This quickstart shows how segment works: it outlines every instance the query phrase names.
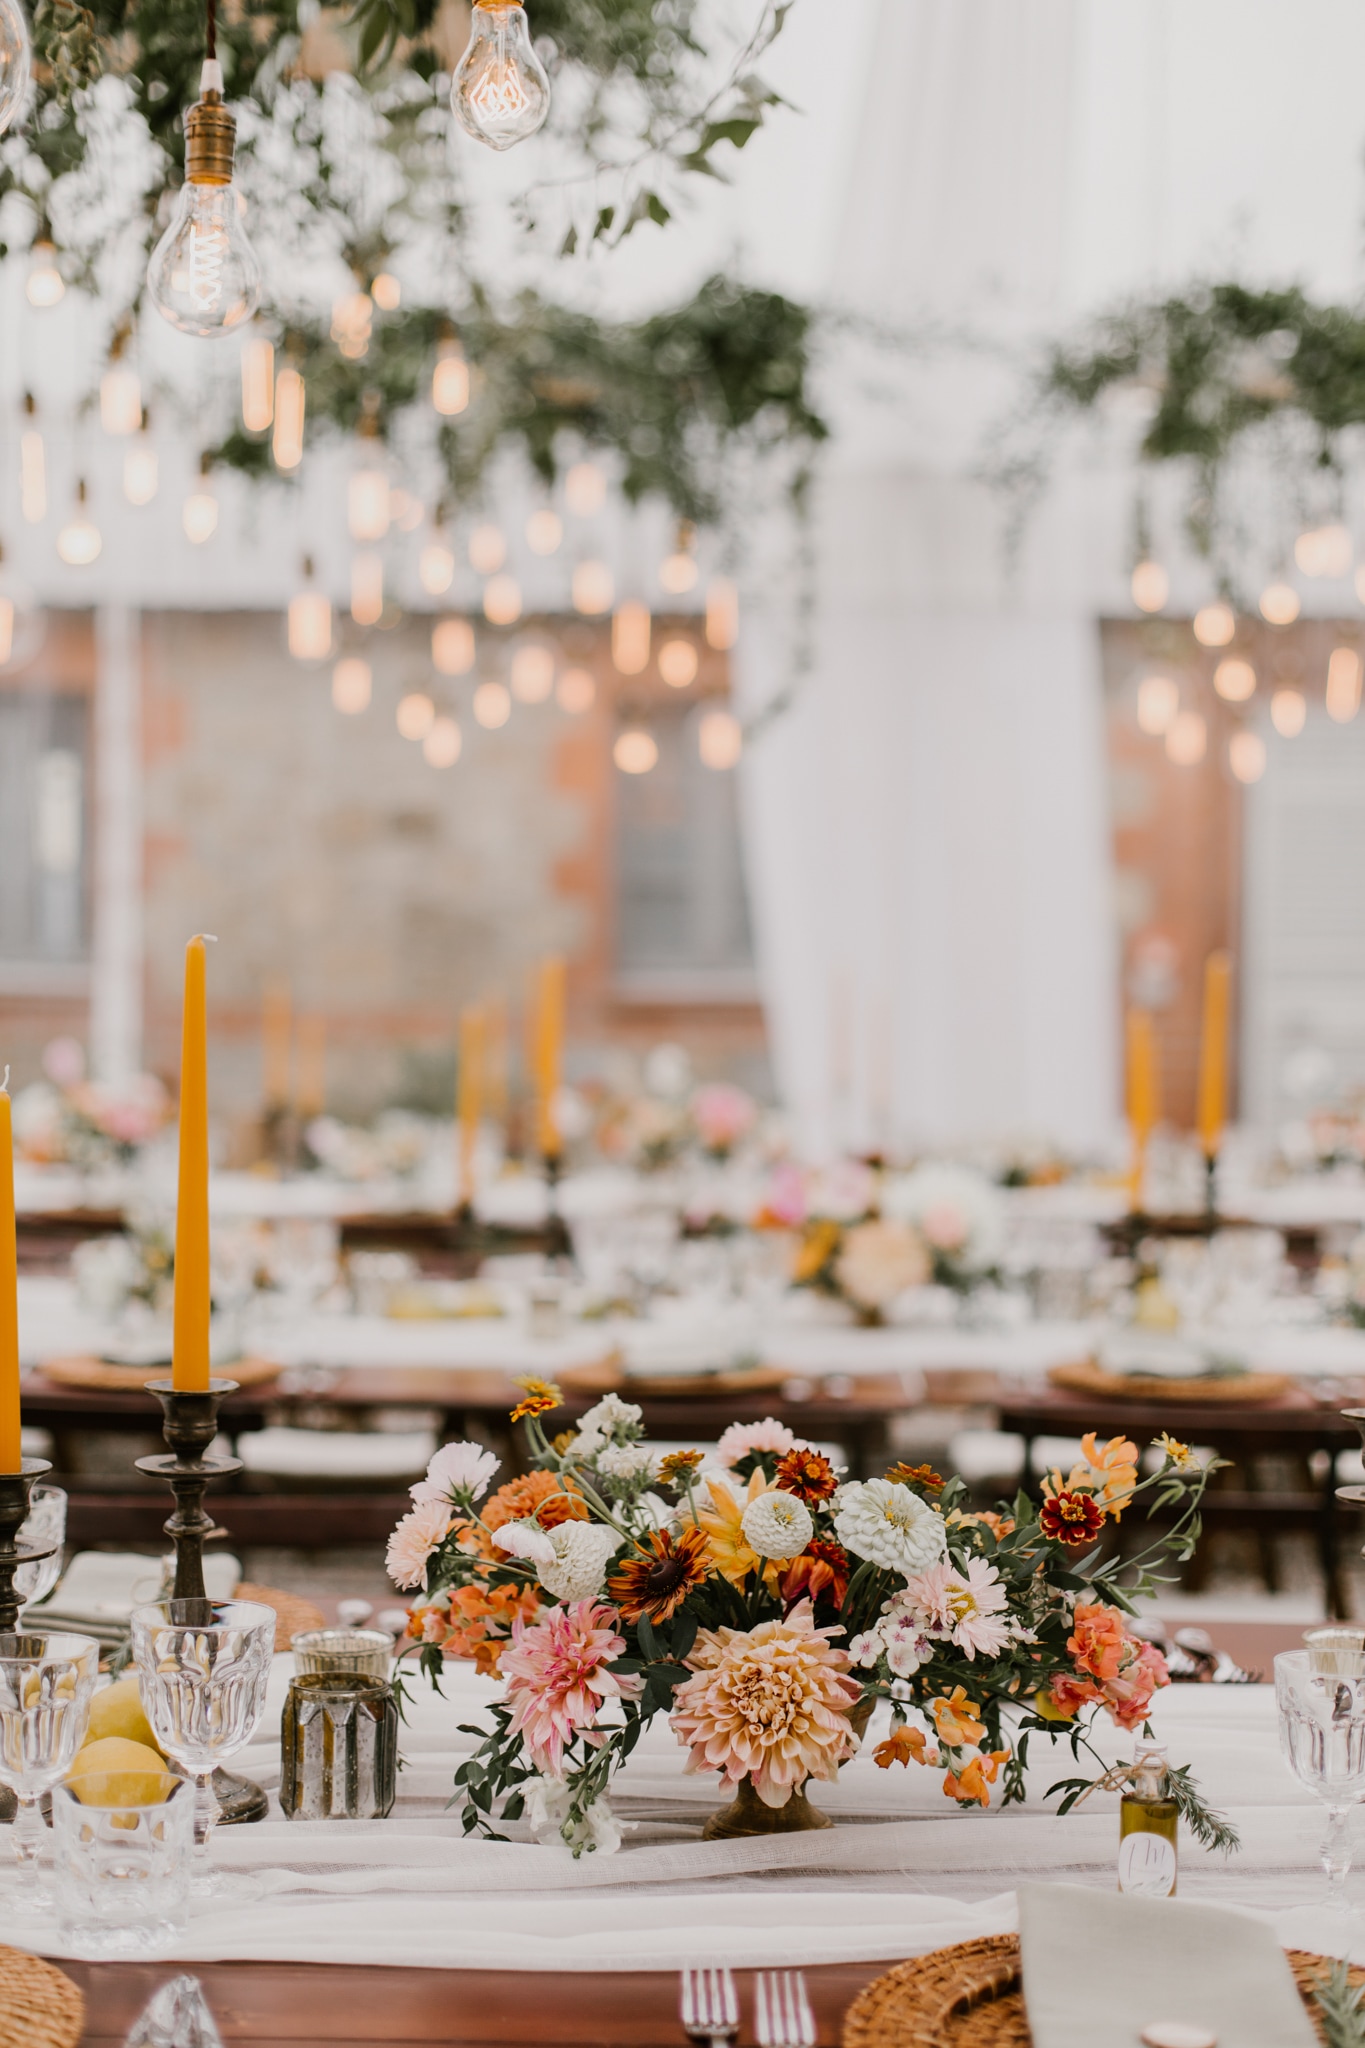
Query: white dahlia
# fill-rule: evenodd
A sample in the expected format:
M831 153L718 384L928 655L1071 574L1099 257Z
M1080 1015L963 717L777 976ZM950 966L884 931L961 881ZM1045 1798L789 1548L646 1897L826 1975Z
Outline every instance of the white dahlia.
M881 1312L907 1290L924 1284L931 1275L931 1259L921 1236L907 1222L874 1219L857 1225L847 1232L835 1265L835 1276L844 1294L857 1308Z
M760 1557L784 1559L797 1557L805 1550L813 1534L813 1519L806 1505L793 1494L779 1489L760 1494L746 1506L741 1517L741 1529L750 1548Z
M881 1478L844 1485L837 1497L835 1528L839 1541L855 1555L887 1569L902 1572L908 1577L925 1569L945 1554L946 1533L942 1518L908 1487Z
M559 1525L547 1533L555 1554L553 1560L538 1562L537 1576L541 1585L558 1601L569 1603L595 1598L602 1590L608 1562L622 1540L614 1530L600 1523L571 1520Z

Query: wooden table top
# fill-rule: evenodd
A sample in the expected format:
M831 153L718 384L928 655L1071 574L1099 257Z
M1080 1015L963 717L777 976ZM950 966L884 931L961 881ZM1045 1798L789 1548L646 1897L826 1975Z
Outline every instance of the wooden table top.
M118 2048L148 1999L163 1982L187 1969L200 1979L225 2043L249 2042L258 2048L459 2048L628 2048L686 2048L678 2020L678 1981L675 1973L548 1973L518 1970L511 1958L505 1971L452 1971L281 1963L60 1963L60 1967L82 1988L88 2005L83 2048ZM842 2016L857 1993L891 1964L826 1965L805 1972L822 2048L838 2048ZM752 2041L753 1972L736 1971L746 2042Z
M1359 1440L1356 1425L1343 1417L1342 1408L1357 1405L1347 1389L1329 1398L1295 1385L1273 1400L1252 1402L1132 1401L1035 1385L1001 1389L997 1402L1001 1429L1070 1435L1092 1430L1142 1434L1168 1430L1186 1441L1231 1434L1305 1437L1322 1442L1335 1437L1352 1446Z

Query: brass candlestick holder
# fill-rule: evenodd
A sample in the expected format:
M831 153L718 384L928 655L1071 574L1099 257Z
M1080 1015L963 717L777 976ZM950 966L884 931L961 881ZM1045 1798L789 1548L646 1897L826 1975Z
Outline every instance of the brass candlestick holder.
M15 1576L19 1565L38 1562L52 1555L53 1545L20 1544L19 1532L30 1511L30 1498L33 1485L52 1471L51 1462L38 1458L22 1458L20 1472L0 1475L0 1632L9 1633L17 1629L21 1601L15 1586Z
M149 1476L165 1479L175 1498L175 1511L163 1527L174 1547L175 1567L171 1599L207 1599L202 1560L204 1544L216 1526L202 1504L211 1480L231 1476L243 1468L239 1458L206 1455L217 1433L219 1407L226 1397L237 1391L238 1382L212 1378L205 1390L179 1390L171 1380L149 1381L147 1390L157 1398L163 1410L163 1433L170 1452L138 1459L135 1468ZM263 1819L268 1811L268 1797L260 1786L219 1768L213 1774L213 1786L220 1810L220 1825Z

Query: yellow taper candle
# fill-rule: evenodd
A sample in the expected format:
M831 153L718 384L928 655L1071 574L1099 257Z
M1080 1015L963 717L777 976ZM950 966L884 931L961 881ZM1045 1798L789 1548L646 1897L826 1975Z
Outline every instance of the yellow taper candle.
M464 1205L472 1203L475 1191L475 1155L479 1130L483 1114L486 1022L483 1006L469 1005L460 1013L457 1090L458 1147L457 1200Z
M17 1253L11 1107L8 1086L9 1070L6 1066L0 1093L0 1471L11 1475L22 1470L20 1423L20 1373L17 1296Z
M179 1171L175 1249L173 1353L172 1374L174 1386L181 1391L207 1390L210 1377L210 1308L209 1171L207 1090L205 938L196 935L186 947L179 1117Z
M565 985L565 962L562 956L552 954L542 961L539 974L536 1025L536 1055L537 1139L540 1152L547 1159L558 1157L563 1148L555 1110L555 1101L560 1084L564 1021Z
M1197 1129L1205 1157L1210 1160L1217 1155L1226 1118L1232 964L1228 952L1218 950L1209 955L1205 967L1197 1106Z
M1151 1012L1132 1008L1127 1016L1127 1106L1133 1141L1133 1163L1130 1176L1130 1201L1134 1211L1141 1208L1143 1178L1148 1143L1160 1116L1160 1090L1156 1043Z

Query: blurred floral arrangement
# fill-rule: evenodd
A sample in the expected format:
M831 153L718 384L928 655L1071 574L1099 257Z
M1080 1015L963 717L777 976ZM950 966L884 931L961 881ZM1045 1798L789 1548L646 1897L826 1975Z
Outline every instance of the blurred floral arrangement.
M343 1182L359 1183L388 1178L406 1180L418 1173L427 1160L432 1137L427 1120L400 1109L383 1112L369 1128L348 1124L328 1114L311 1120L304 1133L309 1155L317 1165Z
M12 1113L17 1156L33 1164L71 1166L86 1174L130 1163L168 1122L172 1110L166 1091L157 1077L142 1073L121 1084L103 1084L86 1078L84 1051L74 1039L52 1040L43 1055L46 1078L18 1092Z
M1136 1729L1168 1675L1161 1654L1130 1632L1126 1618L1155 1584L1158 1564L1192 1554L1207 1473L1184 1445L1162 1436L1158 1472L1141 1481L1135 1444L1085 1438L1083 1460L1066 1476L1051 1474L1040 1506L1024 1495L990 1513L973 1513L963 1482L899 1465L880 1478L844 1484L826 1456L773 1419L724 1431L716 1472L693 1450L658 1457L643 1440L641 1409L609 1394L553 1440L542 1423L562 1399L554 1386L528 1379L512 1420L526 1423L533 1469L487 1494L499 1461L475 1442L439 1450L388 1546L387 1567L398 1586L423 1590L409 1613L408 1646L438 1689L445 1658L465 1658L504 1684L474 1753L455 1773L467 1832L526 1817L538 1839L562 1839L575 1854L619 1845L609 1783L651 1720L665 1713L692 1770L756 1795L760 1813L780 1810L813 1780L831 1781L857 1749L871 1709L888 1701L893 1724L874 1761L942 1768L944 1795L965 1807L1023 1800L1030 1737L1065 1738L1078 1758L1097 1714ZM1098 1539L1142 1498L1170 1522L1136 1559L1104 1558ZM1185 1778L1180 1797L1202 1838L1230 1847L1234 1841ZM1090 1781L1065 1781L1070 1800Z
M793 1285L815 1289L846 1303L865 1326L883 1323L902 1296L931 1282L963 1295L998 1278L998 1262L1004 1247L1004 1215L998 1193L980 1173L952 1164L926 1163L903 1174L891 1174L860 1161L850 1161L814 1179L805 1192L789 1172L775 1180L763 1221L800 1225L800 1238L793 1269Z

